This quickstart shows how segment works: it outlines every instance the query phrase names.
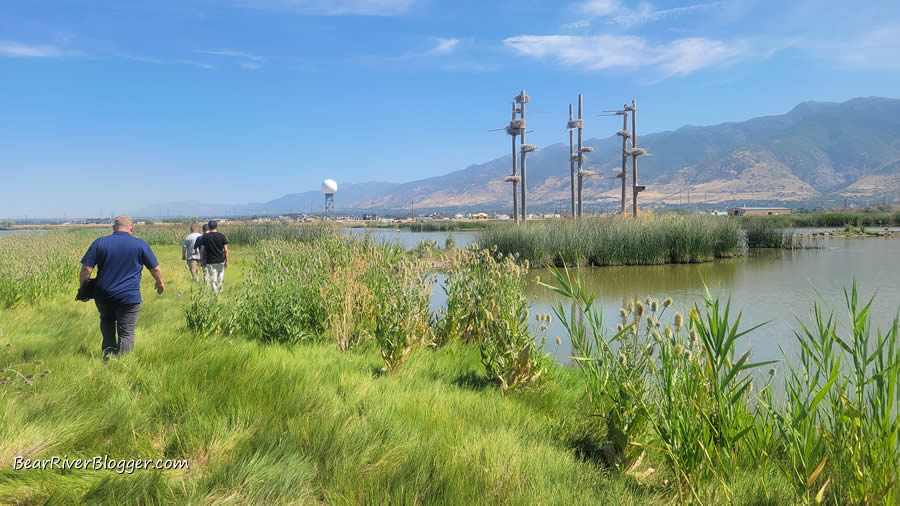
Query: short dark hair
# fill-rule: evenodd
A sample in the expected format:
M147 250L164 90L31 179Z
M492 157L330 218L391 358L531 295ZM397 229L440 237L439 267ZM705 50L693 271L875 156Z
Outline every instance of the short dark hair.
M207 224L203 224L202 229L203 232L205 233L209 231L209 225Z
M208 225L209 230L213 230L217 229L217 222L214 220L210 220L207 225Z

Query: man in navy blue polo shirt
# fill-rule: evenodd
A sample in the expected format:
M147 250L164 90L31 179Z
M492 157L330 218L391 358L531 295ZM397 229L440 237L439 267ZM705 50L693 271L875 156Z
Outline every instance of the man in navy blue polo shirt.
M132 236L134 228L131 217L120 216L115 219L113 234L96 239L91 245L81 261L82 267L79 278L82 285L90 279L94 266L99 268L95 289L95 302L100 314L100 326L104 361L111 355L130 352L133 347L135 330L141 302L140 284L143 267L147 267L156 282L155 287L158 294L162 294L165 290L158 261L149 246L144 240Z

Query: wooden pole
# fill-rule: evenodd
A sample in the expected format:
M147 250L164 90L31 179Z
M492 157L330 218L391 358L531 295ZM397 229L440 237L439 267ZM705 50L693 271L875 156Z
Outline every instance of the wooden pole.
M513 180L512 187L513 207L514 221L517 225L519 222L518 193L518 183ZM516 134L511 135L512 141L512 176L516 176L517 172L517 163ZM517 108L515 101L512 102L512 120L516 120Z
M633 217L637 217L638 213L638 180L637 157L636 153L632 156L633 180ZM638 143L637 144L636 126L636 103L634 99L631 104L632 112L632 148L636 150Z
M622 179L621 206L621 216L625 216L626 210L626 204L627 158L627 137L623 135L622 160L622 171L621 175ZM628 131L628 112L627 107L623 109L623 130Z
M583 175L582 177L583 163L583 95L579 93L578 102L578 117L579 121L577 138L578 142L578 186L577 190L578 210L578 216L580 219L583 215Z
M521 156L521 218L523 223L527 221L527 194L526 171L526 154L523 148ZM518 102L520 102L520 110L522 122L521 145L524 146L526 143L526 131L527 127L526 122L526 108L527 96L524 90L522 90Z
M569 128L570 154L570 167L571 199L571 214L573 218L577 217L576 200L575 178L576 178L575 168L573 130ZM573 114L573 105L569 103L569 119L570 123L574 119Z

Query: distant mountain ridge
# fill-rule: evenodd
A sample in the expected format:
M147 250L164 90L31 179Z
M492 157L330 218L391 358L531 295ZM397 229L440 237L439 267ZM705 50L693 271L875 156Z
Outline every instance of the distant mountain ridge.
M638 160L639 182L648 186L641 201L650 204L670 204L684 202L689 191L695 202L718 203L742 201L800 202L819 198L864 197L896 199L900 191L900 99L872 97L852 99L842 103L803 102L785 114L708 126L685 126L676 130L640 135L637 143L651 154ZM388 183L342 184L335 203L339 209L404 209L412 202L419 208L511 207L511 186L502 179L511 172L511 159L509 155L440 176L400 184ZM558 143L540 148L528 157L528 192L531 205L561 204L569 198L568 144ZM587 157L598 176L585 179L584 203L613 207L620 197L622 183L613 176L621 167L621 138L613 136L584 142L596 150ZM259 205L277 214L307 207L321 209L321 194L315 191L288 195ZM589 123L587 131L594 132L599 128Z

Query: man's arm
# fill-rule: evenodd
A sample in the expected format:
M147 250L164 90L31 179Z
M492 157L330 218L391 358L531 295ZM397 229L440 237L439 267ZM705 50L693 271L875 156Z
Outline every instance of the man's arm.
M183 245L182 252L182 260L186 260L187 247Z
M226 269L228 267L229 259L229 250L227 244L224 246L225 258L225 265Z
M82 268L79 274L79 286L82 286L90 279L93 269L94 268L86 265L82 265Z
M206 258L205 253L205 246L201 245L199 249L200 258L200 262L201 266L205 266L206 263L205 258Z
M161 268L158 264L156 267L150 270L151 275L155 279L156 283L155 284L155 288L158 294L162 294L164 292L165 288L162 278Z

